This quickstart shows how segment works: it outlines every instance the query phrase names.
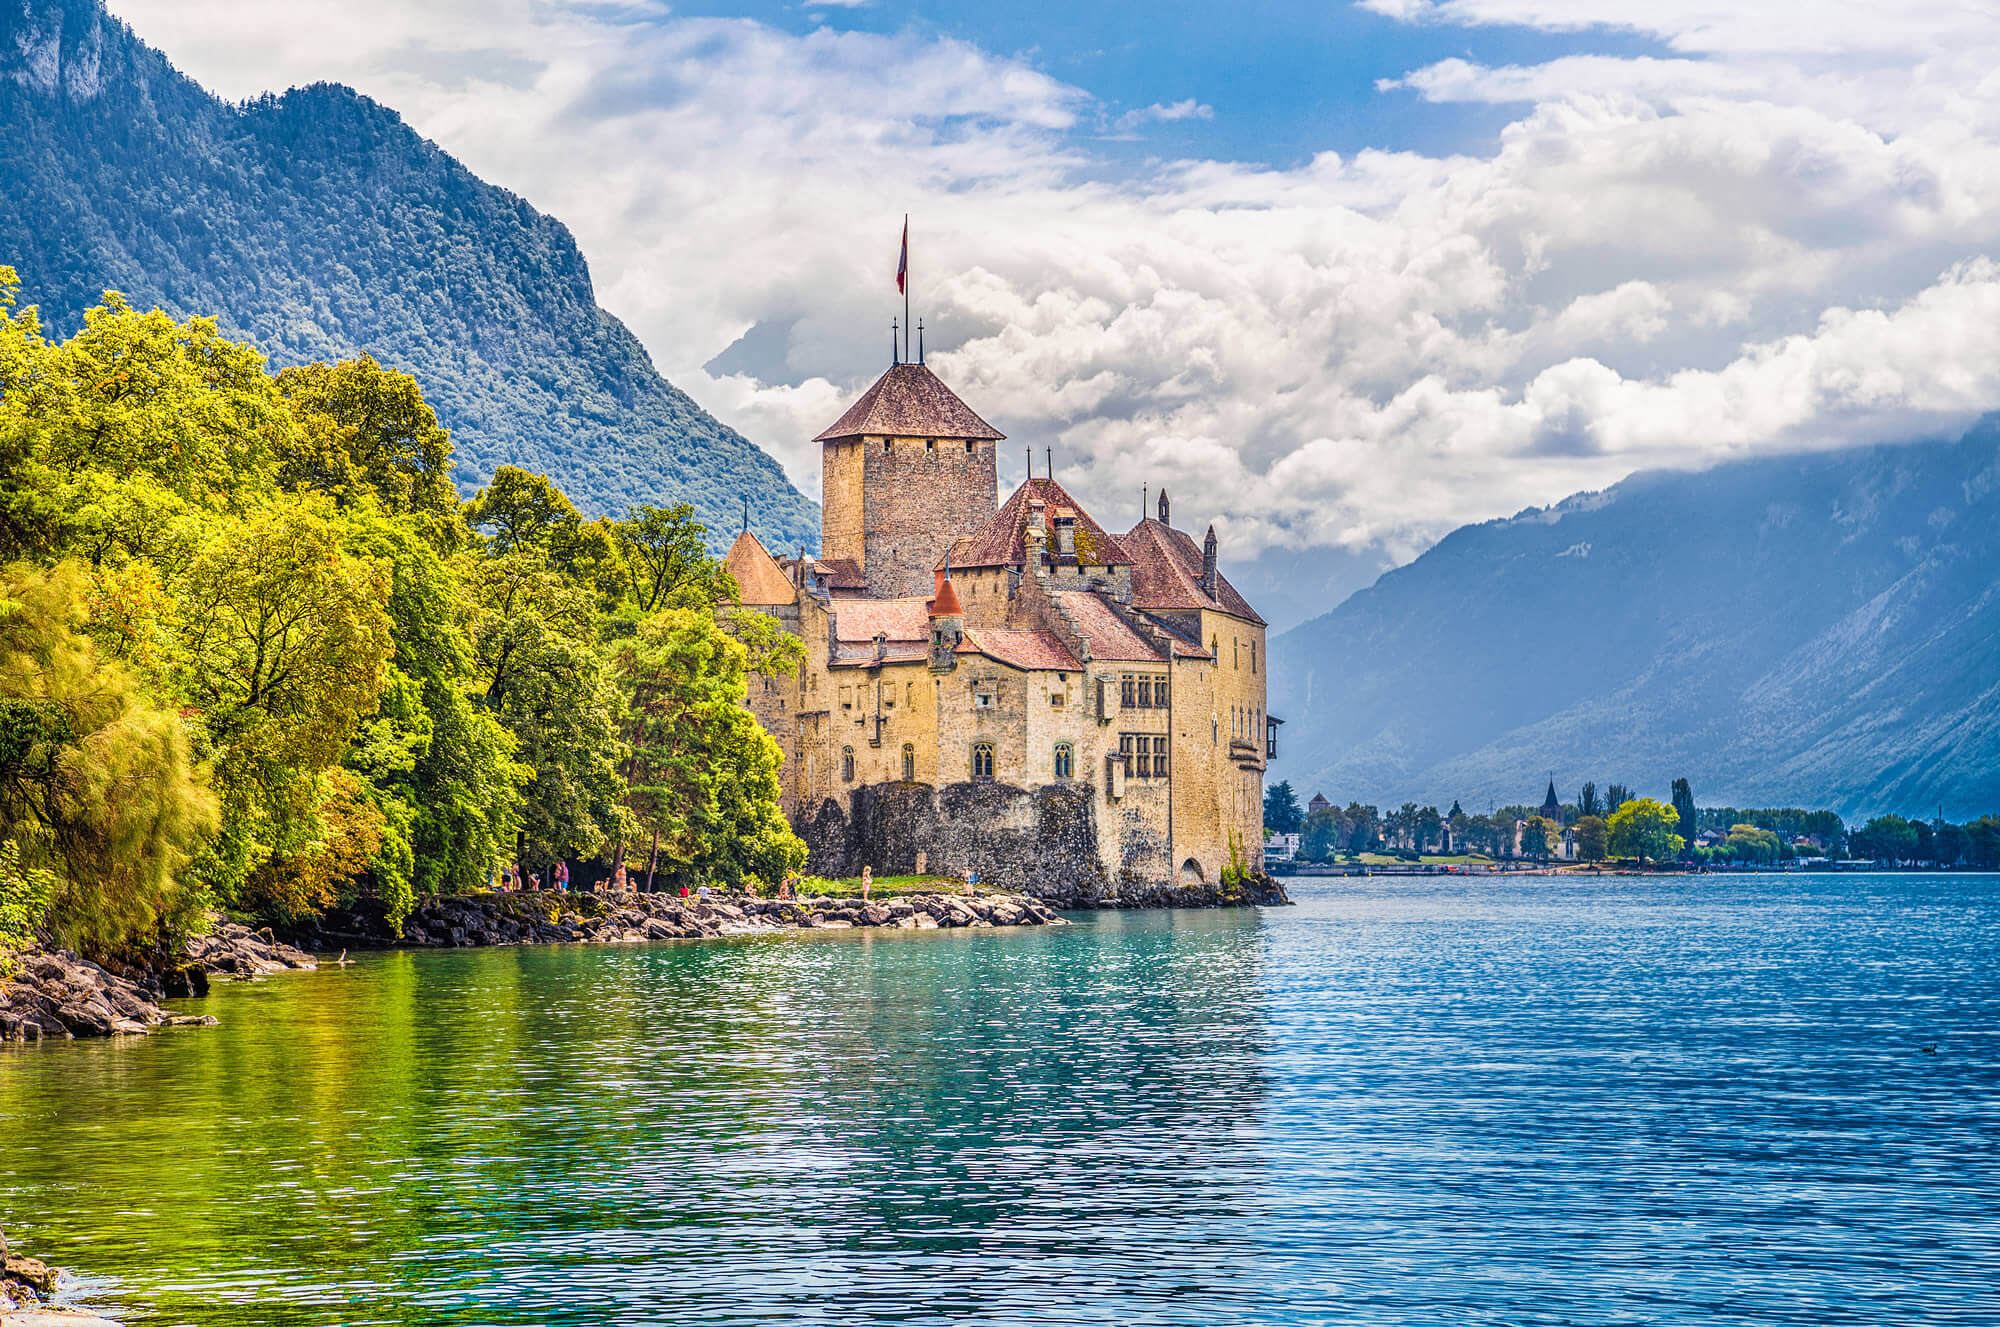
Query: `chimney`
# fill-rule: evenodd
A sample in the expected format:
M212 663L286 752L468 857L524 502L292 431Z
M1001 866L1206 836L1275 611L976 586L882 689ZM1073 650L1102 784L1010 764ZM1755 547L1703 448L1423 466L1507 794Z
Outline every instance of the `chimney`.
M887 638L885 633L877 632L873 638L874 650L874 658L878 663L886 659L887 649Z
M1203 548L1203 569L1200 584L1204 593L1212 599L1216 596L1218 539L1212 523L1207 531Z
M1033 576L1046 577L1047 569L1045 552L1046 546L1046 531L1040 522L1040 514L1037 510L1024 534L1024 558Z
M1035 530L1046 530L1046 502L1039 496L1030 496L1028 503L1028 527Z

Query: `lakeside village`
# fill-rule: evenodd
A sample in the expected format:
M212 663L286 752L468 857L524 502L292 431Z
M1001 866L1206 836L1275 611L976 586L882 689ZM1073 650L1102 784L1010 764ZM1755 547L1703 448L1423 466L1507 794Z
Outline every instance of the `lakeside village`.
M204 990L208 979L313 965L313 954L378 945L660 940L758 930L1053 925L1061 908L1284 902L1262 867L1263 774L1278 722L1265 713L1265 623L1222 574L1213 526L1200 543L1174 524L1167 494L1124 534L1106 530L1043 466L1001 502L996 451L1003 439L900 343L885 374L818 438L825 470L822 548L773 555L745 525L721 558L686 503L587 520L547 478L504 465L469 502L453 490L451 441L412 378L362 358L277 370L207 319L138 311L111 294L73 337L52 342L0 267L0 463L15 480L0 497L0 1037L135 1032L175 1021L157 1001Z
M2000 870L2000 815L1989 814L1963 824L1885 814L1851 828L1836 811L1778 808L1697 807L1687 779L1674 780L1668 802L1638 797L1625 785L1584 782L1574 803L1561 800L1552 778L1540 806L1512 805L1470 816L1455 801L1448 812L1409 802L1387 813L1355 802L1342 809L1317 793L1302 807L1289 781L1276 783L1265 793L1265 862L1278 876L1319 869L1432 871L1571 868L1578 869L1800 870L1935 869Z

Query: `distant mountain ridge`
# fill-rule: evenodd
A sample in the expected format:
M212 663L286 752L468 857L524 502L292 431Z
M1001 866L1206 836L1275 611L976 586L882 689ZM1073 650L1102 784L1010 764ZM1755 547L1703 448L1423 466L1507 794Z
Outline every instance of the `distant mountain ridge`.
M817 507L790 485L778 463L662 379L633 334L596 304L587 266L567 228L510 193L482 181L384 107L341 85L320 84L232 107L203 90L92 0L0 0L0 261L20 270L23 303L39 304L50 331L67 335L106 288L183 315L209 314L283 364L371 353L385 364L414 374L454 437L461 484L481 482L503 463L548 473L586 511L618 513L629 503L689 500L720 539L737 529L747 499L753 526L772 548L818 543Z
M1702 805L1830 807L1846 814L1979 815L2000 806L2000 415L1987 417L1960 439L1731 463L1702 473L1642 473L1604 491L1453 532L1425 555L1273 642L1271 711L1288 721L1276 776L1343 801L1500 804L1538 801L1550 771L1572 798L1581 781L1622 782L1663 798L1670 778L1688 776Z

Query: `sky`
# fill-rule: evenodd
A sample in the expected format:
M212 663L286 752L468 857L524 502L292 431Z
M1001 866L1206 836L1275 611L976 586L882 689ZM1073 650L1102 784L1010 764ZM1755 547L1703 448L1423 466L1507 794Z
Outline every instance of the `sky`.
M633 327L666 377L781 460L802 490L818 495L817 433L889 362L898 233L911 216L913 295L932 368L1004 433L1002 487L1022 477L1022 449L1053 449L1057 475L1111 526L1137 517L1142 484L1172 491L1177 524L1218 526L1225 565L1279 627L1320 611L1453 528L1606 486L1637 470L1952 434L2000 399L2000 0L1760 5L1714 0L1244 0L1231 4L655 3L640 0L111 0L111 9L213 91L234 98L330 79L375 96L478 173L568 223L590 262L601 303Z

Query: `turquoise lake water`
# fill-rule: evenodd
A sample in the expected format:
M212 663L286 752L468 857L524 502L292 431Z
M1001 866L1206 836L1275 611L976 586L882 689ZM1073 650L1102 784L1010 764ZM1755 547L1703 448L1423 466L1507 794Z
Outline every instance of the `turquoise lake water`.
M1908 876L1333 881L1297 885L1297 908L1082 916L1068 929L795 935L724 942L362 955L356 966L224 987L198 1006L224 1023L125 1041L14 1047L0 1054L0 1221L21 1247L84 1272L90 1302L130 1322L170 1324L866 1323L1895 1324L2000 1322L2000 878Z

